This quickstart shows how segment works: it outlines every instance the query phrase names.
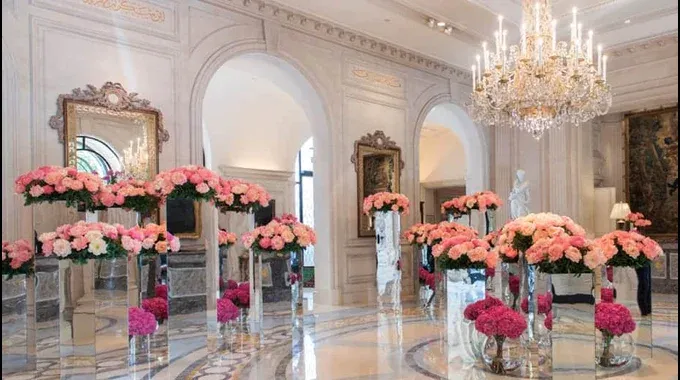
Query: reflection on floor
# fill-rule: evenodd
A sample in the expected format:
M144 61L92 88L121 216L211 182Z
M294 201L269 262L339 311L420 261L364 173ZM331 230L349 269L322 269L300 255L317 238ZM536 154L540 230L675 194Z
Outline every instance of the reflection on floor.
M232 349L208 354L205 346L201 347L196 332L203 330L205 316L192 316L178 331L171 327L171 344L175 352L169 365L159 370L154 364L140 365L127 375L121 370L127 357L119 352L110 352L110 359L105 359L103 366L111 369L101 378L134 379L323 379L496 379L501 377L485 372L480 365L466 367L459 363L448 363L443 325L417 307L405 307L400 315L376 313L375 308L314 306L308 298L306 315L293 324L271 328L267 331L260 350L256 350L249 339L235 341ZM677 378L678 320L676 295L655 295L654 320L654 351L652 359L634 360L627 366L599 374L597 378L626 379L666 379ZM53 339L40 339L39 344L43 359L38 364L38 372L5 376L6 380L59 378L57 342ZM578 348L578 337L574 337L574 346Z

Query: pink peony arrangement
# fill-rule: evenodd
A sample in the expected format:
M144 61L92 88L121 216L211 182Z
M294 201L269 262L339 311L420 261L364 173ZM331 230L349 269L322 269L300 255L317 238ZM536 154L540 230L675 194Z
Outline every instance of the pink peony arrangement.
M546 294L541 294L537 296L537 308L536 312L539 314L548 314L552 309L552 293L544 293ZM521 309L524 313L528 313L528 298L522 298L521 305L520 304Z
M231 300L233 304L240 308L250 308L250 291L248 281L243 283L239 284L237 288L231 289L228 288L224 293L222 297Z
M498 195L490 191L484 191L480 192L477 192L471 195L464 195L450 200L443 203L441 207L441 212L448 215L460 216L461 215L469 214L471 210L478 210L481 212L485 212L488 210L494 210L503 205L503 202Z
M157 326L157 321L153 314L137 307L130 307L128 310L128 333L130 337L135 336L141 336L153 334L156 330Z
M519 258L519 252L525 252L535 243L544 239L554 237L561 234L566 234L570 236L579 236L585 238L586 234L585 230L568 217L549 213L540 213L538 214L530 214L526 216L515 219L505 224L499 233L496 247L494 248L504 262L517 262Z
M480 300L466 306L464 310L464 316L467 320L474 321L483 313L492 308L499 306L503 306L503 302L499 299L489 295L487 295L485 299Z
M462 234L444 240L433 247L432 253L442 270L457 269L483 269L489 267L495 268L498 261L498 257L496 252L492 251L490 246L485 240L470 236L466 234Z
M218 232L218 246L221 248L227 248L236 243L237 239L237 235L235 233L229 232L223 229L219 229Z
M517 339L526 330L527 324L524 318L517 312L506 306L496 306L486 310L477 317L475 321L475 326L476 330L486 335L495 339L496 343L497 351L489 368L496 374L505 374L505 370L503 356L503 344L506 338Z
M120 224L112 225L98 222L90 223L80 221L72 225L66 224L57 228L56 232L42 233L37 239L42 243L42 255L47 256L55 255L59 259L69 259L78 264L85 264L88 259L113 259L135 254L134 250L138 247L133 244L123 244L122 237L128 242L134 240L128 235L128 231Z
M165 284L157 284L155 287L154 294L155 292L155 297L163 298L164 299L168 299L168 286Z
M430 230L426 238L427 245L434 247L446 239L461 236L463 236L469 239L475 239L478 235L477 231L469 227L453 222L440 222L435 228Z
M165 198L155 186L153 182L131 179L126 179L103 186L102 191L94 195L94 201L98 206L111 207L120 207L138 212L145 215L149 215L165 202Z
M419 267L419 277L420 283L421 283L427 286L432 290L435 290L435 275L423 267Z
M126 249L139 248L138 253L145 257L150 257L171 252L178 252L180 249L180 239L168 232L165 224L157 225L159 224L150 223L142 227L136 226L128 231L129 238L123 237L122 241L123 245Z
M596 304L595 311L595 328L601 331L603 340L603 349L599 361L600 365L607 367L611 366L611 359L613 355L611 351L611 344L614 337L634 332L636 325L629 310L623 305L615 303L601 303Z
M606 260L604 255L600 249L582 236L572 236L560 229L556 229L555 234L536 240L525 252L525 256L528 264L535 265L544 273L587 273L604 264Z
M600 294L601 302L604 303L613 303L614 301L614 290L615 289L611 288L602 287L601 290Z
M657 258L664 252L657 242L634 231L614 231L599 238L594 241L594 245L602 251L606 260L606 266L627 267L641 268Z
M105 186L100 177L94 174L85 172L79 172L72 167L44 166L37 169L21 175L15 180L15 193L24 195L25 205L29 205L44 202L65 201L68 207L76 207L83 205L88 211L94 211L95 205L94 196Z
M13 242L6 241L2 241L2 275L7 275L9 280L16 275L21 275L21 274L29 276L34 273L34 252L30 243L26 240L21 239Z
M251 213L262 207L268 206L271 199L270 194L260 185L250 183L237 179L221 179L219 189L215 197L215 206L222 212L234 212Z
M629 223L635 227L644 227L649 226L653 223L649 220L647 218L646 220L644 215L639 212L635 212L637 213L629 213L626 217L625 221Z
M401 235L407 240L409 244L419 246L426 245L427 243L428 233L432 230L437 228L436 224L425 223L425 224L420 223L412 226Z
M142 300L142 308L146 311L152 313L157 321L161 323L168 318L168 302L167 297L163 298L156 296L158 297L149 298Z
M222 192L221 178L218 174L204 167L190 165L176 168L161 172L157 174L153 182L153 187L157 191L164 197L171 199L181 198L199 201L205 201L214 202L217 195Z
M217 319L219 323L226 323L233 320L237 319L239 315L239 310L230 299L222 297L217 300Z
M254 253L271 252L301 252L310 245L316 244L316 234L312 228L299 222L293 217L289 217L284 219L273 220L266 225L258 227L252 231L244 233L241 237L244 246L248 249L252 249Z
M385 192L378 192L380 193L373 194L366 197L363 202L363 211L365 215L370 215L375 212L379 212L394 211L405 214L409 214L409 200L404 194Z

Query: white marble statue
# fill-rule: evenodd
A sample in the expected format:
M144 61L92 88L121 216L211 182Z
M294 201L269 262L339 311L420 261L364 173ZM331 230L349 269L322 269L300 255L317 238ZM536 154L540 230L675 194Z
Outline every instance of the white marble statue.
M529 210L528 206L530 201L530 194L529 183L525 177L525 170L519 169L516 173L516 178L513 185L513 188L509 196L509 198L511 209L511 218L515 219L529 214Z

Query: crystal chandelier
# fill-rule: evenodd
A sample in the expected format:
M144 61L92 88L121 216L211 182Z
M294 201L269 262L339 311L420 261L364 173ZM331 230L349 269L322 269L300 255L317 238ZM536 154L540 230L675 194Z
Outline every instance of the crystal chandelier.
M499 29L495 33L495 52L486 43L482 43L483 55L476 55L476 65L472 66L473 90L468 108L473 119L477 122L488 125L517 127L530 133L538 140L547 129L557 128L566 123L577 125L607 112L611 105L612 99L609 86L606 81L607 56L602 54L602 46L598 44L595 60L593 50L593 30L588 31L587 38L583 39L582 24L577 22L577 9L572 10L571 37L569 42L557 40L557 20L552 18L550 0L531 1L522 0L523 16L520 45L506 46L507 30L503 30L503 16L498 17Z
M146 135L142 138L137 138L136 147L134 145L134 141L131 140L129 147L123 150L123 157L122 161L125 173L129 176L136 179L143 180L149 179L149 172L148 168L149 160L147 140Z

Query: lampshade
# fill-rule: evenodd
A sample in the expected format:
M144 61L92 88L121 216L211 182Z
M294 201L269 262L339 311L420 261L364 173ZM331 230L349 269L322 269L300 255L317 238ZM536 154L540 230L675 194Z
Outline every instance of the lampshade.
M610 215L610 219L619 220L625 219L631 212L630 208L628 204L624 202L617 202L613 207Z

